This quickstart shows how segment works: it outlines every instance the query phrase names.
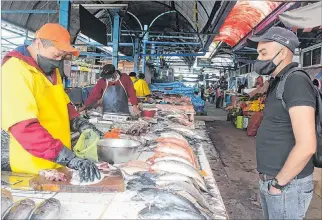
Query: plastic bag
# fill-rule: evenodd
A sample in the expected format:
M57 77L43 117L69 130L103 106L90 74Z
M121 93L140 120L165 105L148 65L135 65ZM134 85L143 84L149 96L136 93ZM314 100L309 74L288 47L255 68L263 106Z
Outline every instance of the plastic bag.
M248 136L256 136L257 132L258 129L260 125L263 118L263 112L256 112L251 118L251 119L248 125L247 132Z
M95 162L98 162L97 145L98 142L100 138L99 137L93 130L89 129L87 129L81 134L75 146L74 146L73 150L77 157L85 159L89 159Z

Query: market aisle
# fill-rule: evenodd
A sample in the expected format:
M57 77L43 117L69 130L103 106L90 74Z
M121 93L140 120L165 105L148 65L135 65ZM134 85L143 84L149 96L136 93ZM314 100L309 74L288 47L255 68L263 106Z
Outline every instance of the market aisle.
M209 162L210 164L228 213L230 219L260 219L262 216L258 194L258 183L259 179L257 174L256 165L255 138L247 136L245 131L236 129L230 122L224 121L215 121L213 122L206 122L207 130L215 148L213 151L213 156ZM307 215L307 219L322 219L322 199L315 195L312 201Z

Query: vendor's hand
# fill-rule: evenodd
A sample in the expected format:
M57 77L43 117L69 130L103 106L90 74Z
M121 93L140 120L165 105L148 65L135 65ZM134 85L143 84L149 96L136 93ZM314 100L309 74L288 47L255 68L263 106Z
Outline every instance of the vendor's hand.
M100 171L99 170L95 164L95 163L91 161L86 159L81 159L76 157L70 161L66 166L72 169L78 170L80 179L80 182L93 182L97 177L98 181L101 177Z
M140 111L137 105L133 105L133 113L136 115L140 115Z
M100 138L104 136L104 133L99 130L92 124L85 119L81 118L76 118L71 121L71 130L74 131L76 130L77 131L80 133L81 133L87 129L90 129L94 131Z
M83 112L86 108L84 105L83 107L79 107L78 110L78 112Z
M282 193L282 191L281 190L276 188L273 186L272 187L269 183L269 193L273 195L278 195Z

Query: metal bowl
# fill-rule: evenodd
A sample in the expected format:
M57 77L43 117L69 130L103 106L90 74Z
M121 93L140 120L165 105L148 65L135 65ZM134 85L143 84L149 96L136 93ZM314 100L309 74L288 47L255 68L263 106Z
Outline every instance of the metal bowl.
M125 163L131 160L133 160L136 154L141 143L137 141L124 139L102 139L97 143L97 148L99 160L113 164Z

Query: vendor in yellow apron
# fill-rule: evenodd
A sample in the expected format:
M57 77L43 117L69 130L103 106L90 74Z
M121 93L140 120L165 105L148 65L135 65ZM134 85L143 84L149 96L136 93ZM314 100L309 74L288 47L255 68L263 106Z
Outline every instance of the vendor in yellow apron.
M71 143L70 120L67 105L70 101L64 89L58 68L61 68L62 61L57 58L60 54L61 58L66 54L71 53L78 55L78 51L70 46L70 36L67 30L57 24L46 24L37 32L35 41L29 46L18 47L15 51L11 52L12 56L7 56L2 66L2 90L5 94L2 98L2 129L9 132L10 136L9 151L10 167L13 172L29 173L38 174L41 169L55 169L63 166L67 166L72 169L78 170L81 177L81 181L94 181L95 177L100 178L99 172L95 164L88 160L79 158L70 150ZM51 138L60 140L63 146L49 145L45 145L43 149L39 143L39 154L22 146L24 140L20 138L21 144L20 144L10 130L17 124L29 120L33 120L41 126L37 130L41 135L45 135L43 128L51 135ZM73 129L87 126L88 123L77 116L71 123ZM50 45L45 47L44 39L50 41ZM50 153L50 156L43 156L45 153L44 149ZM54 76L56 79L56 84L51 83ZM15 82L13 87L11 82ZM33 139L38 138L34 135Z
M151 93L148 85L146 81L144 80L145 76L144 74L140 73L139 75L139 79L136 81L134 85L134 89L136 90L136 94L139 100L140 99L144 99L148 96L152 94Z
M129 72L129 75L133 83L133 84L138 80L136 76L136 73L135 72L131 72L130 74Z

